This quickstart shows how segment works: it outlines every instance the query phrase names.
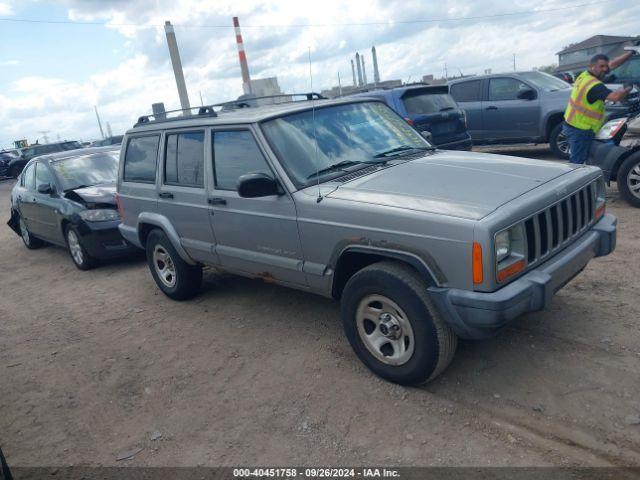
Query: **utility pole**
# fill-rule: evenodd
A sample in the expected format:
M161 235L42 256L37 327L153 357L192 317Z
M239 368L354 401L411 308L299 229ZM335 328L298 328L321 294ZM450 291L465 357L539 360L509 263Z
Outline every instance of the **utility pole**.
M513 70L515 73L516 69L516 56L514 52L513 57Z
M171 25L170 21L165 21L165 31L171 60L173 68L182 110L189 114L190 112L190 105L188 96L180 57L176 38L173 26Z
M447 65L445 61L444 68L445 76L445 80L448 80L448 74Z
M342 96L342 89L341 84L340 73L338 70L338 81L339 91L339 95Z
M200 92L199 90L199 94L201 102L201 106L204 106L202 94L201 90Z
M102 139L104 139L105 138L101 122L97 109L97 106L94 106L94 108L96 115L100 131Z
M106 126L107 134L109 138L113 136L112 133L111 127L109 122L106 122Z

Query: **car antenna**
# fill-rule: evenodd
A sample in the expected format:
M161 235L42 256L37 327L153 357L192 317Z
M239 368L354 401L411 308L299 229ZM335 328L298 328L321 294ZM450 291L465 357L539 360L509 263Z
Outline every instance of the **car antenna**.
M316 178L317 182L318 196L316 202L319 203L321 202L323 198L321 194L319 177L318 154L318 145L316 133L315 116L315 104L314 97L315 96L311 95L312 109L312 120L313 130L315 149L315 155L314 162L316 166ZM310 47L308 47L309 72L310 78L310 91L313 92L312 67L311 60Z

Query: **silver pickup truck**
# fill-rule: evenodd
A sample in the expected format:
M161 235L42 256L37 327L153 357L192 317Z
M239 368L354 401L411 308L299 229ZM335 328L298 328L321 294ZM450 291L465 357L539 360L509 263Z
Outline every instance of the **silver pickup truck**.
M198 114L168 118L143 117L127 132L122 147L118 186L121 235L146 250L150 271L158 287L169 297L180 301L196 295L202 283L202 267L207 266L339 299L346 336L360 359L377 375L400 384L418 384L435 378L452 361L458 337L474 340L491 336L521 314L546 308L555 292L580 272L592 258L609 254L616 245L616 218L605 213L605 193L601 169L475 153L436 150L388 106L372 99L315 100L249 108L201 108Z

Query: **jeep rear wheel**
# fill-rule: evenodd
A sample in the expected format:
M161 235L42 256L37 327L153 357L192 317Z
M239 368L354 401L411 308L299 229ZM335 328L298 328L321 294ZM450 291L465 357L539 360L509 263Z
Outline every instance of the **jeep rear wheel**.
M640 208L640 152L632 155L623 162L618 171L617 180L618 189L622 198L634 207Z
M562 121L552 129L549 138L550 149L553 154L557 157L561 159L568 160L570 156L570 148L568 139L562 129Z
M148 236L146 244L146 255L149 268L158 287L169 297L175 300L185 300L193 297L199 292L202 282L202 267L189 265L179 255L164 232L155 228Z
M374 373L391 382L408 385L425 383L437 377L450 363L456 350L457 336L442 319L427 294L427 285L411 267L392 262L381 262L366 267L355 274L347 283L343 292L341 304L341 314L346 335L353 349L363 363Z

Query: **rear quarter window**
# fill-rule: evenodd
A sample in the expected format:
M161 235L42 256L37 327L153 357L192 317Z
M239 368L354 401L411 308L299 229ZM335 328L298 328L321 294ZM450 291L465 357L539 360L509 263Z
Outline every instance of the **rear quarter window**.
M156 177L156 168L160 134L133 138L128 141L124 159L124 172L123 177L125 181L153 183Z
M468 81L455 84L450 86L450 95L454 98L456 102L472 102L481 100L480 90L481 80L475 80L473 81Z

